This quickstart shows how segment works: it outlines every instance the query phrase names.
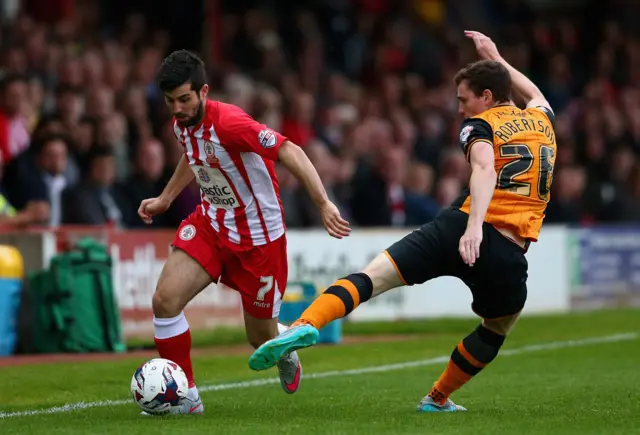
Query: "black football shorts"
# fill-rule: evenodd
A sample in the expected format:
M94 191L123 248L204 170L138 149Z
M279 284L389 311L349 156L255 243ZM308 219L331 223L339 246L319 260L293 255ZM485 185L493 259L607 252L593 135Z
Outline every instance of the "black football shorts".
M480 249L480 256L472 268L463 262L458 250L460 239L465 232L468 218L467 214L455 208L450 208L441 212L435 220L414 231L389 247L387 251L406 285L420 284L440 276L453 276L462 280L471 290L473 297L472 309L480 318L493 319L518 313L524 306L527 296L528 263L525 257L525 250L505 237L490 224L485 223L483 227L483 239Z

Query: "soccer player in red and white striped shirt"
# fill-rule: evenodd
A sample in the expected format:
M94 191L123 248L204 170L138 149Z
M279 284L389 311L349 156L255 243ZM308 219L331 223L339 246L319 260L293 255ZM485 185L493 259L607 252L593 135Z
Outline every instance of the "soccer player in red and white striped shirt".
M212 282L221 283L241 293L248 341L256 348L287 328L277 321L288 273L284 216L274 164L278 160L299 179L319 208L326 229L331 236L341 238L350 235L349 224L341 216L336 206L329 201L317 172L303 151L280 134L257 122L238 107L207 99L208 89L203 62L194 54L182 50L171 53L164 61L158 73L158 84L174 117L174 132L185 154L160 197L143 200L138 213L145 222L150 223L153 216L165 212L176 197L195 177L200 186L202 202L180 226L173 244L173 249L161 274L153 300L155 343L161 357L174 361L186 372L191 389L180 410L181 414L202 413L203 406L195 386L190 356L191 336L183 310L187 303ZM297 354L293 352L278 363L281 385L286 393L295 393L299 387L301 368Z

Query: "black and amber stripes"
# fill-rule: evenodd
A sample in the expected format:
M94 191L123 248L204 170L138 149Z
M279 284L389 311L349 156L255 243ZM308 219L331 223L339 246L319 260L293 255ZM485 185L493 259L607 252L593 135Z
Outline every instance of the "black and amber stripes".
M463 371L473 376L478 373L497 356L500 348L504 342L505 337L494 332L480 325L473 333L463 339L457 346L452 353L451 360Z
M460 342L453 351L447 367L433 387L429 395L437 403L444 404L449 396L468 382L496 357L505 340L505 336L500 335L480 325L469 335Z
M352 312L357 306L371 298L373 287L372 281L369 276L363 273L356 273L336 281L323 293L326 295L332 294L337 297L343 302L345 310L344 315L345 316Z

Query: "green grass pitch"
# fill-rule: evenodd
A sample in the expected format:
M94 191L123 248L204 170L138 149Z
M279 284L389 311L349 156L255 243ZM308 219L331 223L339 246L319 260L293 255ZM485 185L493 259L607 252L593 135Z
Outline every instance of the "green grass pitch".
M540 317L525 316L505 343L504 352L474 380L453 396L454 401L469 408L469 412L450 414L417 414L414 407L441 372L452 349L478 323L473 319L350 325L345 328L348 334L397 334L398 338L336 346L321 346L301 351L305 377L299 393L291 396L284 394L273 378L277 375L274 370L258 373L248 370L247 355L221 356L213 349L195 358L194 368L205 406L205 414L200 416L143 417L128 396L129 383L135 367L142 362L139 358L125 358L117 361L49 364L2 368L3 387L0 391L0 434L114 434L127 435L160 433L179 434L426 434L640 434L640 310L628 309ZM47 409L67 405L72 407L41 413Z

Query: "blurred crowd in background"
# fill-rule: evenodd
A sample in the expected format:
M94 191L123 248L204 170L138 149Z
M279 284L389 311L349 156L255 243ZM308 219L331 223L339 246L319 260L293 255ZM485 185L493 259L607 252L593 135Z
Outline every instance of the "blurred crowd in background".
M452 77L459 68L477 59L471 42L464 39L462 30L469 28L486 32L496 41L503 56L540 86L556 113L558 149L553 186L546 222L586 223L640 221L640 35L633 18L640 16L640 2L613 0L606 2L550 2L565 8L541 11L521 0L423 0L411 1L377 0L276 1L250 2L220 2L212 24L199 14L179 13L180 23L161 29L145 11L124 11L120 20L105 22L98 2L83 2L68 19L51 22L23 11L4 22L0 35L0 194L0 225L112 224L124 227L144 227L136 212L141 199L159 195L183 152L175 140L163 97L154 84L154 75L164 56L176 48L190 48L203 56L210 74L211 97L237 105L305 149L318 170L331 198L354 226L417 226L432 219L442 207L448 206L467 186L470 171L457 141L460 122ZM320 225L316 210L294 178L280 167L278 173L288 228ZM175 227L199 202L198 187L194 182L178 199L166 215L155 219L153 227ZM191 28L191 21L208 43L176 47L175 27Z

